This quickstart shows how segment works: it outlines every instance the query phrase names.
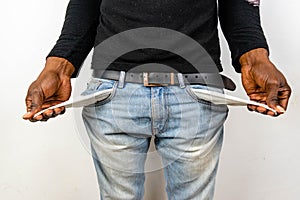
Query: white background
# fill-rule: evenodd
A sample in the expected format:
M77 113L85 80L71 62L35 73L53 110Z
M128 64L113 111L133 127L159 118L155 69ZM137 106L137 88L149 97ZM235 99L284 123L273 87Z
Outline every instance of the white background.
M80 123L76 118L76 112L70 110L63 116L45 123L37 123L33 124L22 120L22 116L25 112L24 99L29 85L37 76L43 67L46 56L59 36L68 0L32 0L18 1L2 1L0 9L1 30L0 45L0 65L2 70L0 81L1 92L0 137L0 200L97 200L99 196L94 168L83 138L79 135ZM248 112L246 108L232 108L227 121L225 139L217 179L215 200L300 200L300 145L299 116L300 75L299 62L300 27L298 21L300 17L300 3L296 0L274 1L263 0L261 10L263 25L271 50L271 59L286 76L293 90L288 111L285 115L278 118L272 118ZM162 179L162 171L147 174L146 189L146 199L157 200L164 199L164 183ZM238 85L238 90L232 94L246 97L240 82L240 75L235 73L230 66L229 52L224 40L222 38L222 61L226 74L233 78ZM89 71L90 57L84 64L86 75Z

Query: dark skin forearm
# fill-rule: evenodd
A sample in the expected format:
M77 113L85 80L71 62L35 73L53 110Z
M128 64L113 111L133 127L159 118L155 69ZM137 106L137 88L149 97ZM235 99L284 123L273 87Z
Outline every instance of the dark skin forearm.
M287 108L289 98L291 94L291 89L286 80L284 76L275 66L269 59L267 50L262 48L257 48L259 49L254 49L242 55L239 60L241 65L242 77L242 83L248 96L249 96L251 100L257 101L266 104L277 111L277 115L284 113ZM256 111L260 113L267 114L273 116L277 116L273 112L261 107L249 105L249 110Z

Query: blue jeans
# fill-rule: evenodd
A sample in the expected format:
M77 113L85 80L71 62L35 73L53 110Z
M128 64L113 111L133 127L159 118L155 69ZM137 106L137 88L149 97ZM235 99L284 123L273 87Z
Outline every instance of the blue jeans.
M101 199L123 200L132 199L138 200L143 198L145 178L144 174L146 157L151 137L155 137L155 147L162 160L167 187L166 188L169 199L188 200L208 200L213 199L215 180L223 137L223 124L227 116L228 110L226 105L215 105L211 103L197 98L191 91L191 87L205 88L221 92L223 90L199 85L181 87L177 86L159 87L145 87L141 84L125 83L123 87L118 87L118 81L92 78L84 94L90 94L102 90L113 88L113 92L109 98L88 106L84 107L82 115L91 143L94 162L98 177Z

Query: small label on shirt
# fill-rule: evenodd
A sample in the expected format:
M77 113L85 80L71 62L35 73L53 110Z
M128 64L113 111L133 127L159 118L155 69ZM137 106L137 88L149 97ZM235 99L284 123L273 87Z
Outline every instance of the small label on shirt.
M259 6L260 4L260 0L245 0L248 2L252 5L255 6Z

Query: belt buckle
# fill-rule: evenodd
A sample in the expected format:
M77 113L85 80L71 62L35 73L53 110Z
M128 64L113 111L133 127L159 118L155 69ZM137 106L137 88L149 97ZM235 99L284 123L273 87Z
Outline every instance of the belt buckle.
M149 73L147 72L143 72L143 82L144 86L148 87L163 86L170 85L174 85L175 83L175 77L174 73L169 73L170 75L170 83L149 83Z

